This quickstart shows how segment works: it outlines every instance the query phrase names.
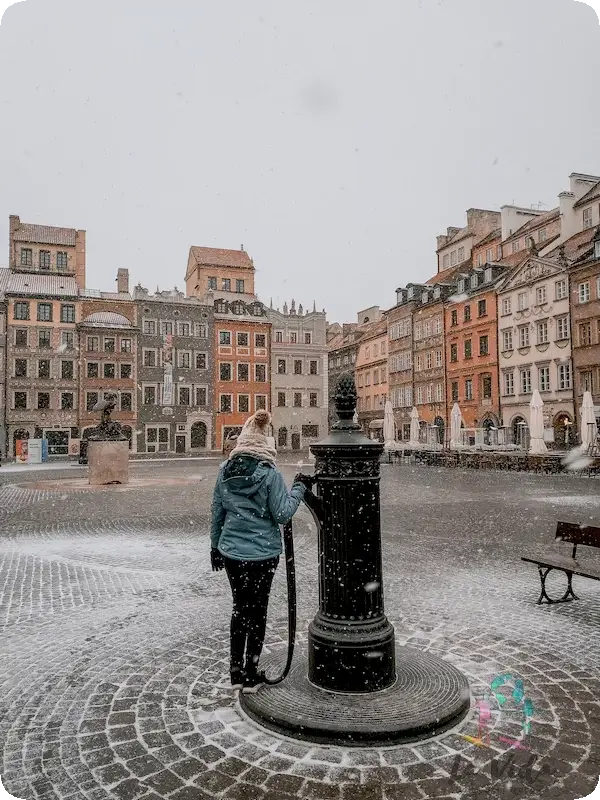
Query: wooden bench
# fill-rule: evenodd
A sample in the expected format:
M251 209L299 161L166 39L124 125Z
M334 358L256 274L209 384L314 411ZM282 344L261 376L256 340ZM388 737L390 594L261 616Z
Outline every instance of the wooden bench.
M578 599L572 589L572 576L576 575L600 581L600 567L590 564L584 565L577 557L577 549L579 545L596 548L600 548L600 527L588 526L558 521L555 539L572 544L571 556L558 554L537 557L529 556L523 556L521 560L532 563L537 564L541 582L541 592L537 604L544 602L550 603L565 602L574 599ZM568 583L564 596L557 600L550 598L546 591L546 581L548 574L553 570L566 572Z

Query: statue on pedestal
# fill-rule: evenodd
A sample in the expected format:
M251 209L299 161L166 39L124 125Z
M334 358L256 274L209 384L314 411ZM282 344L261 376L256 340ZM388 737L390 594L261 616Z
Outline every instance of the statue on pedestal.
M113 392L107 392L103 400L98 401L94 406L92 411L102 411L100 425L95 428L89 437L89 441L123 441L128 439L123 432L121 424L117 421L111 420L111 414L117 404L117 394Z

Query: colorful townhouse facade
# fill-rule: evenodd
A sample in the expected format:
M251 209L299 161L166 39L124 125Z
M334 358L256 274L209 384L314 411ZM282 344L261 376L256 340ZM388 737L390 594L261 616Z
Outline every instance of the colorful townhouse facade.
M380 319L367 323L358 344L356 363L357 408L358 420L362 427L364 432L372 438L382 438L382 434L385 403L388 397L388 379L387 375L388 361L388 346L387 321L383 315Z
M386 317L388 324L388 384L389 398L393 408L398 438L407 441L410 437L410 420L414 401L413 392L414 383L413 360L413 315L416 304L416 296L424 289L422 285L411 284L407 287L396 289L396 304L388 310Z
M337 421L337 415L335 409L335 393L338 381L342 374L347 373L353 377L356 384L356 364L358 348L358 343L362 334L357 323L346 323L342 325L333 322L327 329L328 363L328 429Z

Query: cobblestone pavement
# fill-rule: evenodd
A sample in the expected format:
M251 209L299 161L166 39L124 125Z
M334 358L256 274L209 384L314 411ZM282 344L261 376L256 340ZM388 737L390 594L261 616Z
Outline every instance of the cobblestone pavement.
M600 485L595 479L449 471L427 468L382 465L382 504L386 605L398 642L441 654L467 674L473 693L472 711L459 727L425 743L389 748L323 748L276 737L245 720L227 684L229 594L223 574L209 571L208 514L216 463L134 465L138 478L164 477L165 486L96 492L69 491L69 482L80 471L0 475L0 623L3 627L0 660L0 740L3 746L2 781L15 797L108 800L224 798L231 800L388 800L435 797L578 798L590 794L600 776L600 583L575 579L579 601L550 608L537 606L538 580L535 567L520 562L521 553L551 548L557 518L600 524ZM521 679L535 709L530 734L525 744L517 708L491 704L490 747L479 747L463 737L478 736L476 703L499 672ZM307 512L301 509L294 525L298 567L300 648L317 603L315 529ZM282 648L287 633L283 570L275 582L268 634L269 650ZM44 489L45 479L64 479L63 489ZM509 746L514 738L529 750ZM290 480L294 467L284 468Z

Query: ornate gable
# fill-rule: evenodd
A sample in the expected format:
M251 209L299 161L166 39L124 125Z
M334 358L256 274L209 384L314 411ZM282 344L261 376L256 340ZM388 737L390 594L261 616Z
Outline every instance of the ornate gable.
M507 292L522 286L532 285L545 278L560 274L565 272L565 268L559 264L539 258L532 257L524 261L506 280L499 289L500 292Z

